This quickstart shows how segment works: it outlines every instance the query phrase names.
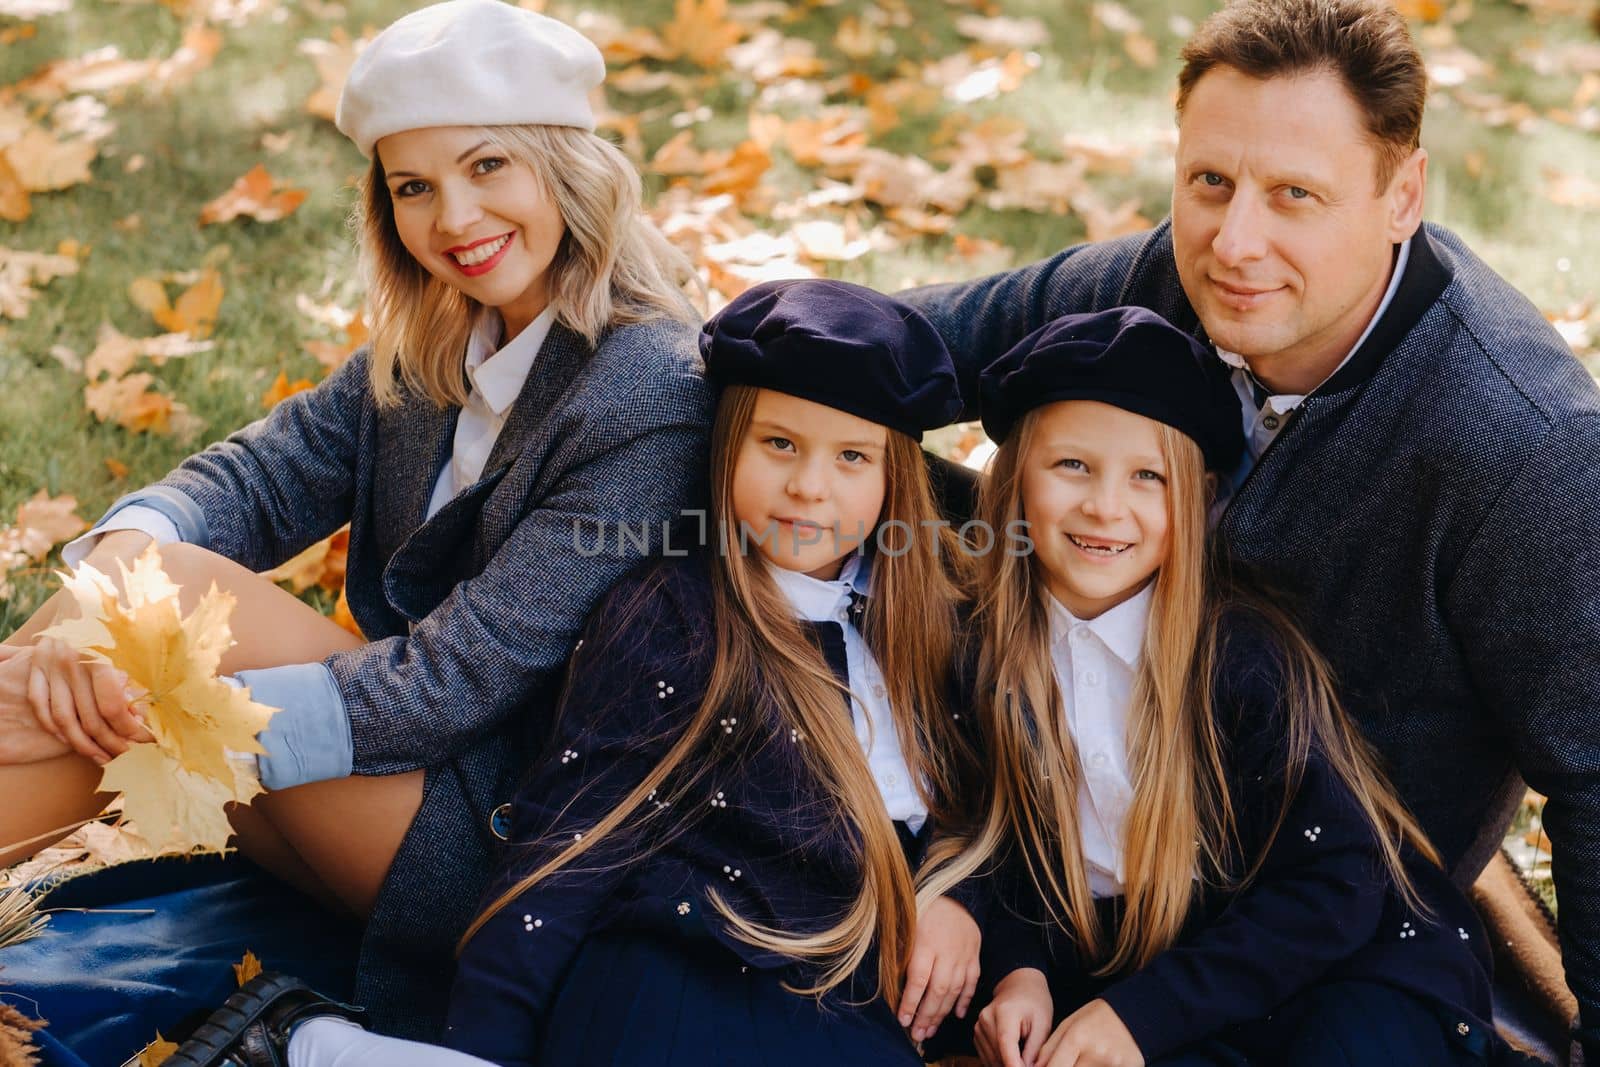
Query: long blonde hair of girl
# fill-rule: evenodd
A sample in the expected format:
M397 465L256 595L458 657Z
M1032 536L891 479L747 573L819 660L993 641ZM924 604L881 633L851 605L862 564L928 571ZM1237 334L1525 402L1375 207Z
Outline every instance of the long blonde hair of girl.
M544 125L483 127L484 137L534 172L541 188L553 200L567 230L550 265L550 302L557 320L593 345L611 328L661 317L692 323L699 321L683 291L694 279L693 267L642 212L641 182L636 169L616 147L595 134L575 128ZM463 372L463 354L481 305L427 272L404 247L394 222L392 201L378 153L374 153L353 221L358 232L371 339L370 378L375 400L384 407L399 402L401 386L440 405L464 405L470 391Z
M714 889L707 895L734 933L749 945L816 965L816 981L793 991L818 997L851 978L875 946L879 996L897 997L915 927L916 903L911 870L842 702L849 697L755 552L744 552L731 505L734 466L755 410L757 388L731 385L724 393L711 436L712 523L723 542L712 563L715 650L706 695L662 761L608 815L496 899L468 932L467 938L519 894L568 866L615 834L629 833L628 863L687 826L678 813L699 811L696 788L713 761L700 757L721 732L720 720L772 708L780 737L794 732L818 793L832 804L829 826L855 843L862 883L847 910L829 927L806 935L772 928L742 917ZM921 450L911 437L889 430L885 461L887 490L880 524L897 520L916 534L901 539L886 533L872 566L872 592L860 629L882 670L898 739L931 818L939 821L957 793L953 784L974 753L957 728L950 699L959 588L948 569L964 559L947 528L936 527L937 514ZM677 825L657 826L662 818L678 820ZM667 804L651 803L662 789Z
M1426 913L1400 858L1406 844L1437 864L1438 856L1389 786L1373 751L1338 705L1330 669L1287 616L1263 598L1224 589L1206 546L1206 514L1210 496L1200 449L1187 436L1163 424L1160 436L1168 471L1169 557L1157 573L1145 638L1133 685L1127 742L1134 797L1125 825L1125 913L1113 945L1099 925L1081 849L1078 813L1080 762L1055 680L1043 579L1035 556L994 552L979 560L977 620L982 636L976 692L990 703L983 711L992 795L987 818L970 839L941 842L939 854L929 856L924 894L935 895L1002 856L1020 853L1033 887L1046 903L1050 919L1072 935L1082 957L1104 975L1142 966L1175 942L1196 899L1196 883L1238 890L1254 879L1265 853L1243 858L1226 776L1225 747L1215 719L1213 680L1224 652L1223 614L1252 611L1278 642L1287 733L1285 796L1266 842L1276 838L1314 746L1356 797L1379 842L1386 872L1411 906ZM1036 432L1037 410L997 449L979 508L994 530L1022 518L1022 471Z

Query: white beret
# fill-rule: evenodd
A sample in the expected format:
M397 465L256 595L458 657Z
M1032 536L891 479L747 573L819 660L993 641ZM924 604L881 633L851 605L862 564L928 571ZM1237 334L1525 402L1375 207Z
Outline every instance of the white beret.
M370 159L376 142L387 134L438 126L555 125L594 130L595 122L588 92L603 80L606 65L597 47L577 30L557 20L498 0L447 0L401 17L376 36L356 58L337 105L336 124Z

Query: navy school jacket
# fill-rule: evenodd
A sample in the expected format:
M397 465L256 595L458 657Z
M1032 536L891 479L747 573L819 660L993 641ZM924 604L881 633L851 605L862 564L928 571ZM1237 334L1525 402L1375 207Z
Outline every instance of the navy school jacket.
M614 582L638 563L644 551L612 533L597 551L580 554L574 547L580 532L662 524L703 503L706 440L713 405L690 325L658 320L609 330L595 347L560 322L553 326L489 456L483 477L430 517L425 513L438 473L449 457L459 410L408 392L395 408L378 408L369 385L366 349L312 390L290 398L263 418L190 458L160 482L116 503L153 506L171 518L185 539L256 570L275 566L349 521L348 602L369 643L326 659L350 722L355 774L378 775L426 769L423 802L398 852L365 930L355 994L380 1032L436 1040L442 1021L438 983L490 872L496 846L488 815L511 795L531 752L546 733L561 673L588 612Z
M1036 967L1049 977L1058 1020L1097 996L1108 1001L1150 1062L1234 1025L1255 1024L1314 983L1341 980L1378 982L1421 997L1436 1008L1450 1037L1477 1052L1500 1047L1491 1019L1491 951L1474 909L1442 870L1408 848L1403 860L1421 899L1433 912L1431 920L1409 909L1384 872L1376 840L1355 799L1315 749L1256 879L1241 891L1205 890L1178 942L1135 973L1096 978L1061 927L1043 920L1047 909L1016 861L990 882L1005 905L990 908L983 950L984 983L991 986L1018 968ZM1239 823L1239 851L1249 861L1260 855L1280 809L1285 785L1286 743L1281 671L1264 625L1239 611L1231 614L1214 690L1230 788ZM1100 901L1102 928L1114 934L1122 898Z
M834 924L854 900L861 881L851 838L832 820L827 796L804 765L800 748L806 742L754 699L746 712L728 718L679 774L598 848L519 897L484 925L462 951L450 1002L445 1044L496 1063L529 1063L566 970L587 937L608 930L711 935L744 965L778 971L800 966L790 958L756 949L730 933L706 897L713 888L741 917L791 933L815 932ZM555 735L514 801L511 838L517 851L488 889L485 905L550 853L609 813L661 761L704 697L714 654L712 603L706 555L656 561L617 585L592 617L575 655ZM845 679L844 633L841 623L807 623L835 674ZM950 894L981 917L984 886L974 880ZM849 996L872 996L876 961L869 955ZM922 829L923 844L933 831L931 817ZM846 1011L844 997L829 997Z
M1462 886L1470 885L1496 851L1527 784L1548 796L1543 823L1553 843L1564 964L1585 1021L1579 1035L1589 1058L1600 1060L1600 734L1593 725L1600 700L1600 585L1600 388L1536 308L1449 231L1430 223L1417 230L1396 298L1349 363L1309 395L1222 513L1217 533L1235 563L1281 592L1338 676L1348 709L1387 761L1394 783ZM1037 264L979 280L897 294L936 323L954 356L968 401L981 368L1029 332L1062 314L1135 303L1206 339L1178 278L1169 221L1149 232L1071 248Z

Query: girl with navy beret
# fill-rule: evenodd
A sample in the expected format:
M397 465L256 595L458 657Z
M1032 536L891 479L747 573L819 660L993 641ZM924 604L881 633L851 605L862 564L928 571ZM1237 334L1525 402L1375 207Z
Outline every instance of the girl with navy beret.
M961 557L939 522L918 441L923 430L947 424L959 407L954 370L943 343L920 314L884 296L835 281L761 285L739 297L703 328L701 350L720 397L712 438L706 546L653 564L612 591L591 621L573 661L553 744L515 800L512 834L520 849L467 936L452 993L447 1043L495 1064L604 1065L909 1065L920 1062L905 1024L925 1033L976 978L978 925L962 903L917 897L913 871L936 826L960 820L961 772L973 764L953 675L959 594L945 563Z
M617 585L592 615L572 659L552 738L511 805L511 853L465 938L450 999L444 1050L367 1034L343 1019L341 1007L280 994L284 1012L237 1012L263 1021L231 1041L283 1042L297 1067L491 1064L556 1067L790 1067L918 1065L915 1041L971 996L977 977L981 883L972 879L919 895L913 875L936 830L976 824L959 801L972 795L976 757L955 674L959 588L945 567L962 557L938 515L918 441L923 430L947 424L959 408L954 366L939 336L919 313L889 298L843 282L809 281L760 285L736 299L702 329L701 352L720 397L711 439L709 512L658 546L663 556Z
M976 1026L977 1049L990 1067L1406 1064L1410 1067L1482 1063L1499 1049L1490 1020L1487 946L1472 909L1439 869L1434 852L1386 782L1369 749L1340 708L1327 667L1282 610L1232 584L1206 554L1207 508L1217 476L1232 470L1243 444L1237 401L1215 359L1182 332L1141 308L1061 318L1026 338L982 373L982 420L999 445L982 492L981 515L994 530L1025 520L1032 551L980 557L977 686L992 789L985 825L941 877L998 867L982 952L985 984L994 991Z
M699 503L712 401L696 346L698 317L682 295L691 267L642 214L638 172L596 129L589 94L605 75L601 52L573 27L498 0L451 0L409 13L378 34L355 62L340 99L337 123L369 161L355 218L371 341L324 381L114 505L85 541L63 553L110 571L154 541L188 600L215 583L239 599L231 624L237 642L221 666L277 709L254 767L269 792L233 814L240 851L331 906L368 918L356 991L382 1030L436 1038L444 1020L438 988L502 845L492 813L506 803L549 724L555 689L590 608L643 554L633 543L612 539L598 552L575 551L573 522L660 523ZM34 638L64 604L59 595L10 639L0 662L0 848L99 813L99 765L147 736L112 670L85 667L73 649ZM259 576L349 523L348 605L364 636L351 634Z

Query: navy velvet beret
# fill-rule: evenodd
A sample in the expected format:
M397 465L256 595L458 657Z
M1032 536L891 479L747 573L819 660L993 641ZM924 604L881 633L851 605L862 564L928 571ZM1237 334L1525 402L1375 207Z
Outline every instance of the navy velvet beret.
M1172 426L1200 444L1208 470L1230 472L1237 466L1245 446L1239 401L1223 365L1198 341L1147 308L1118 307L1095 313L1062 316L1029 335L985 368L980 377L980 412L985 430L994 441L1002 441L1029 411L1053 402L1075 399L1100 401Z
M874 290L834 280L808 279L763 283L745 291L703 326L699 345L709 375L718 388L736 383L770 389L823 404L920 439L923 432L951 423L962 410L954 365L940 334L919 311Z

